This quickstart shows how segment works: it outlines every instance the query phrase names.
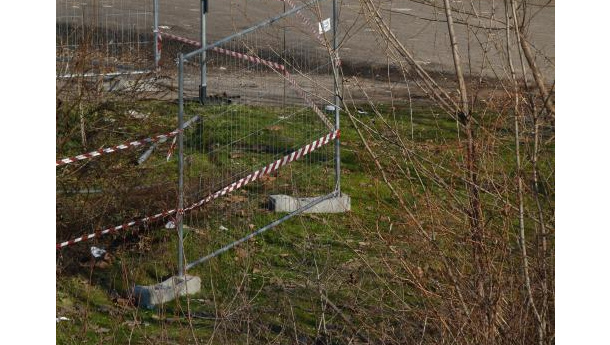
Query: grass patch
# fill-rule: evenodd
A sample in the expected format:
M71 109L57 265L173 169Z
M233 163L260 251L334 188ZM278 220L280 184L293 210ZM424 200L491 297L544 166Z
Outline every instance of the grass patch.
M174 230L164 228L164 223L155 224L132 235L94 242L111 249L115 259L107 268L74 267L57 278L57 314L72 319L57 325L57 342L63 344L110 341L114 343L192 343L195 336L200 342L223 343L265 342L276 340L283 343L323 341L327 343L345 343L338 335L351 327L327 302L321 300L321 291L357 325L384 323L387 312L416 309L425 303L413 292L419 289L405 278L399 279L388 267L400 267L402 260L416 260L423 255L418 244L407 241L416 230L414 225L404 223L406 218L362 146L355 130L344 121L341 140L342 191L352 197L352 212L348 214L320 215L300 215L188 272L202 278L202 292L153 310L137 309L123 300L134 284L148 285L160 282L175 272L177 240ZM327 133L311 111L300 109L279 109L238 105L204 107L188 103L184 114L202 115L203 121L186 131L187 204L265 165ZM268 180L257 182L216 201L185 217L185 254L190 261L202 256L280 217L265 208L266 196L280 192L302 196L312 196L333 191L332 144L302 160L293 163ZM378 117L370 106L358 119L375 131L367 132L373 139L382 135L391 136L381 119L392 123L397 132L404 136L417 154L413 159L427 164L443 182L456 187L455 195L448 195L442 185L415 165L388 171L393 183L404 192L404 200L416 210L432 207L422 202L421 194L438 198L440 205L467 201L464 184L455 173L460 163L455 121L421 108L411 110L403 106L377 105ZM165 161L167 146L141 166L128 165L134 154L101 161L86 174L86 183L114 191L133 192L138 185L175 185L177 167L176 160ZM92 223L81 220L87 213L64 213L66 228L94 228L96 224L117 224L135 214L149 214L165 207L175 207L175 195L164 189L146 189L142 196L111 199L118 205ZM149 101L137 104L138 111L150 115L145 122L122 118L124 131L100 130L90 145L119 141L132 135L173 129L177 108L175 104ZM512 157L515 148L509 137L503 137L480 163L489 173L489 180L514 177ZM103 193L99 196L73 195L58 197L58 212L78 207L88 211L109 197ZM58 170L58 183L67 188L79 188L79 173ZM401 156L397 147L390 145L375 150L393 154L378 157L385 168L395 165L391 157ZM78 135L68 139L57 155L77 154ZM552 176L553 166L549 151L540 167L541 176ZM121 118L118 114L132 109L116 105L111 116L104 110L96 110L100 118ZM116 173L116 180L101 174L91 176L90 172L101 168ZM464 226L463 218L442 219L447 225ZM492 205L496 199L485 194L484 201ZM86 256L88 245L83 250L70 253ZM439 287L432 282L426 288L433 292ZM439 243L444 246L458 245L441 239ZM320 339L323 326L330 338ZM533 210L533 199L527 198L527 207ZM491 215L490 224L500 222ZM379 141L371 140L371 145L381 145Z

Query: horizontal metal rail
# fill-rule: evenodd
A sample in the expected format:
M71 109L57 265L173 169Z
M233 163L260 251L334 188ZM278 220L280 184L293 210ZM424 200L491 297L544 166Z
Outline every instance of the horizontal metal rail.
M263 27L270 25L277 21L281 19L289 16L313 4L321 2L326 0L312 0L300 6L292 8L292 9L257 24L253 26L219 40L206 46L186 54L184 54L184 59L187 60L195 56L200 55L205 51L213 48L231 40L235 38L251 32Z
M333 125L326 117L307 93L296 81L286 68L285 66L274 62L265 60L258 57L240 53L222 48L214 47L209 50L211 50L223 54L231 56L238 59L243 59L251 62L265 65L285 78L293 88L309 105L327 127L330 131L334 129ZM200 42L199 42L182 37L166 33L161 32L161 35L181 42L197 46L201 46Z
M325 200L338 196L337 192L333 192L329 194L318 198L277 220L251 233L246 236L227 245L217 250L210 254L192 262L185 266L185 270L188 270L197 265L205 262L219 255L244 242L272 228L297 215L309 209Z
M132 220L120 225L80 236L71 240L56 244L57 251L62 248L103 236L107 234L117 233L119 231L125 231L130 228L162 219L173 215L178 211L186 213L194 210L216 199L243 187L251 182L280 169L282 167L302 158L310 153L340 136L340 132L336 130L293 152L257 170L243 178L230 184L182 210L173 209L164 211L155 215L149 216L136 220Z

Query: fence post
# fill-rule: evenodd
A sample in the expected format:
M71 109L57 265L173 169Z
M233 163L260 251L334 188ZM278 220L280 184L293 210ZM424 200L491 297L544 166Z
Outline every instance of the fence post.
M340 110L340 106L339 81L340 76L338 71L340 60L339 60L337 40L338 17L337 6L337 0L333 0L333 46L334 62L333 66L334 78L334 92L335 114L335 129L340 130ZM336 187L337 196L341 196L340 174L341 176L340 155L340 140L338 135L335 141L335 169Z
M202 46L198 49L185 54L184 58L187 60L191 59L193 56L200 55L203 50L207 50L211 49L236 38L259 29L263 27L268 26L305 8L315 3L321 2L325 0L311 0L297 7L292 8L292 9L263 21L248 28L223 38L207 46Z
M178 127L180 130L178 133L178 174L178 206L176 220L178 232L178 237L179 241L178 246L178 276L182 277L184 273L183 232L183 219L184 197L184 185L183 181L184 171L183 165L184 157L184 150L183 145L184 139L182 127L183 129L184 96L183 98L184 88L184 55L179 52L178 59L178 64L179 102Z
M153 15L154 27L153 31L154 35L154 64L155 70L158 70L161 57L160 37L159 26L159 0L153 0Z
M204 104L207 96L207 69L206 54L206 50L204 49L201 54L200 68L201 74L201 83L199 89L199 99L201 104ZM200 31L201 47L207 47L206 32L206 14L208 10L208 0L201 0L201 26Z

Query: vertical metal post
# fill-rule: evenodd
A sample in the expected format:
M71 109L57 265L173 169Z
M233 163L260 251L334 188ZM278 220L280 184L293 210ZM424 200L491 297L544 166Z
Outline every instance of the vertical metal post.
M184 169L183 165L184 159L184 154L183 145L184 139L182 129L178 133L178 174L179 172L178 181L178 210L176 218L179 242L178 245L178 276L182 277L185 273L183 267L184 262L183 243L183 219L184 197L184 187L183 183ZM179 64L178 68L179 100L178 127L176 128L183 129L183 124L184 100L183 96L184 90L184 55L180 52L178 56Z
M154 35L154 65L156 71L159 67L159 62L161 58L161 54L159 24L159 0L153 0L153 7L154 27L153 31Z
M204 104L207 97L207 69L206 54L206 50L204 49L201 54L200 68L201 74L201 83L199 89L199 99L201 104ZM201 47L207 47L206 32L206 14L208 10L208 0L201 0L201 26L200 31Z
M286 47L286 27L287 26L283 25L283 31L282 50L282 54L281 59L283 60L283 64L287 65L286 60L287 56ZM282 111L285 111L286 105L286 78L283 78L283 86L282 107ZM283 1L283 12L286 12L286 3L287 2Z
M338 17L337 0L333 0L333 19L332 23L333 27L333 44L334 64L333 68L334 76L334 86L335 120L335 126L336 130L340 130L340 109L341 103L340 105L339 84L340 77L338 72L339 64L339 60L337 40ZM338 136L335 141L335 179L337 196L341 196L340 173L341 175L340 156L340 140Z

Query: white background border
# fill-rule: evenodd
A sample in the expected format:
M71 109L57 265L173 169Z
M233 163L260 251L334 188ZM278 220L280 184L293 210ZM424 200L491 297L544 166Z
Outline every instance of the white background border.
M55 337L55 171L54 167L55 117L55 34L54 6L51 1L7 1L2 4L0 17L3 30L0 54L2 74L0 97L2 101L0 142L1 148L0 203L3 213L0 222L3 235L0 250L2 280L0 293L3 299L1 343L51 343ZM610 108L607 103L610 99L608 64L610 60L608 17L610 5L602 1L589 2L559 1L556 7L556 103L557 110L556 131L556 326L557 344L598 343L606 341L610 309L610 287L608 283L610 272L610 162Z

